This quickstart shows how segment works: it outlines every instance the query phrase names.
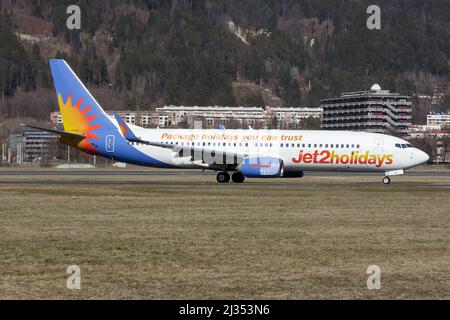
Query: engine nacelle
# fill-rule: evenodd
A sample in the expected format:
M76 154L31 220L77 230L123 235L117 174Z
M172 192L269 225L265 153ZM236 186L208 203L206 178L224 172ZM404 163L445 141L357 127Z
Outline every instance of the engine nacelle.
M288 170L285 168L284 168L282 176L284 178L302 178L304 176L304 172L299 170Z
M269 157L256 157L254 158L249 158L244 160L240 165L238 169L242 173L244 177L278 177L282 176L283 163L281 159Z

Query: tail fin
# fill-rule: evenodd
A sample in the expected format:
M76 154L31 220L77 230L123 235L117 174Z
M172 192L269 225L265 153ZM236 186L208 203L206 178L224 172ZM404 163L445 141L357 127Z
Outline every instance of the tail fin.
M74 132L79 134L83 134L87 136L86 131L95 130L99 128L112 129L116 128L99 104L68 65L65 60L53 59L49 61L55 88L62 117L65 131Z
M56 59L49 60L52 75L65 131L76 134L85 136L87 138L82 144L77 146L81 149L94 152L97 151L95 140L99 140L109 133L115 132L117 128L111 121L99 104L64 60Z

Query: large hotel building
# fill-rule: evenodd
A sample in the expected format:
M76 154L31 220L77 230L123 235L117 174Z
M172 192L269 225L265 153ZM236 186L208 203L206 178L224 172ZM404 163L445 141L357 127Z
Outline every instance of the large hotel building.
M320 102L323 109L322 128L328 130L341 130L364 131L382 133L396 133L402 135L407 135L409 126L411 125L411 103L408 96L399 95L398 93L392 93L388 90L382 90L380 86L376 84L368 91L342 93L340 97L325 99Z

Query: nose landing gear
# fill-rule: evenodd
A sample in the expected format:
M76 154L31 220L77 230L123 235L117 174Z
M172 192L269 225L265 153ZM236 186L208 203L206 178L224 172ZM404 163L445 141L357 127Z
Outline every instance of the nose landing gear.
M405 173L403 169L401 169L397 170L389 171L385 172L385 175L382 181L384 185L386 185L390 184L391 181L390 176L404 175L403 174Z

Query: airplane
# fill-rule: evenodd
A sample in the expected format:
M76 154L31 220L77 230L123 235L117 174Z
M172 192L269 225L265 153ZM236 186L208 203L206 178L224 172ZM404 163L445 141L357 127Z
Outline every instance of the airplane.
M144 128L127 123L118 115L108 116L99 104L65 61L60 59L53 59L49 62L62 118L64 130L52 129L29 125L29 127L58 134L62 143L76 148L90 155L95 155L121 162L148 167L212 170L218 173L216 177L218 183L243 183L246 178L300 178L304 176L304 171L371 172L384 173L382 184L389 184L392 176L405 174L405 170L429 161L429 156L403 139L385 134L364 132L309 130L269 130L243 129L233 130L222 127L218 129L184 129Z

